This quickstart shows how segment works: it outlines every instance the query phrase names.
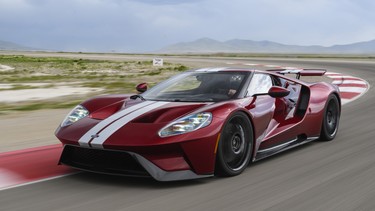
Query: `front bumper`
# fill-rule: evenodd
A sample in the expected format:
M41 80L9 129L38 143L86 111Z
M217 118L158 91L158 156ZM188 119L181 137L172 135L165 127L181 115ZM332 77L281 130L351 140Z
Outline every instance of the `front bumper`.
M159 181L170 181L194 179L209 177L213 176L213 174L209 174L199 175L190 170L170 171L166 171L160 168L139 154L133 152L116 150L96 149L82 147L70 145L65 145L60 159L59 164L67 165L82 170L107 174L143 177L150 176Z

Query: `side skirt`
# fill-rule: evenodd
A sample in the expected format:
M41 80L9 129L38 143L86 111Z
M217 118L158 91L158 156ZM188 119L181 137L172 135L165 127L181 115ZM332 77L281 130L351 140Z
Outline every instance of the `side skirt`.
M288 142L269 148L261 150L258 151L254 160L252 161L257 161L282 152L295 147L299 146L318 139L320 137L314 137L298 136L298 137Z

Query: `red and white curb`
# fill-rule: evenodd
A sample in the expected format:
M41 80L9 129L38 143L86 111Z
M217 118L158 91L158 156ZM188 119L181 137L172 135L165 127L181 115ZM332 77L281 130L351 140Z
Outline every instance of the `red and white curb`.
M368 91L370 87L369 83L363 79L360 78L333 72L328 72L324 75L333 80L332 83L333 84L337 85L340 91L341 100L343 105L352 101L356 100Z
M62 150L61 144L52 145L39 147L2 153L0 153L0 191L3 190L20 186L48 180L65 176L70 175L77 172L66 166L57 165L58 160Z
M363 79L356 77L339 73L333 72L326 72L325 76L333 80L332 83L339 87L342 104L343 105L353 101L357 99L363 95L369 90L370 86L368 82ZM240 63L228 62L225 64L232 65L241 65L257 67L263 67L279 69L302 69L304 68L292 67L286 67L278 65L257 64L249 63Z

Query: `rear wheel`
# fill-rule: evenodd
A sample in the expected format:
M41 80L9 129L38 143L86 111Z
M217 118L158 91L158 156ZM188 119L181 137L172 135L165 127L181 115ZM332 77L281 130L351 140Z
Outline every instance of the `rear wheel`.
M246 168L251 158L253 141L253 132L250 120L245 114L241 112L237 112L231 116L225 124L218 144L216 164L215 174L221 176L234 176L239 174L243 172Z
M325 141L330 141L334 139L337 133L339 124L340 115L340 111L339 102L336 96L334 95L330 95L327 102L325 109L320 137L320 140Z

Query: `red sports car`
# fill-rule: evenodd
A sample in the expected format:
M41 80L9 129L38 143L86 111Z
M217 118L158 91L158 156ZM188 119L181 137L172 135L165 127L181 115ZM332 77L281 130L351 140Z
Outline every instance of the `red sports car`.
M264 71L233 68L206 68L181 73L147 90L147 84L140 84L137 90L145 93L134 95L108 95L95 97L80 104L71 111L58 128L55 134L64 147L59 163L83 170L110 174L140 176L150 176L160 181L182 180L214 176L234 176L244 171L250 162L256 161L294 147L317 139L329 141L337 135L341 109L340 96L337 86L324 82L308 83L299 80L299 76L323 76L326 70L292 70L284 69ZM296 78L287 76L294 74Z

